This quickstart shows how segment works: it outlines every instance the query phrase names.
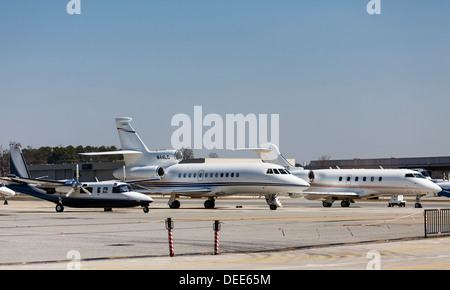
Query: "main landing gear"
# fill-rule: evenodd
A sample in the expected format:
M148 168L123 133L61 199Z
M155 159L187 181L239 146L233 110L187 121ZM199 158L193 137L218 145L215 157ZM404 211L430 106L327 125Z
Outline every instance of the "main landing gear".
M57 203L55 208L56 210L56 212L62 212L64 211L64 207L61 203Z
M64 207L62 203L58 202L60 203L57 203L55 208L56 212L58 212L59 213L64 211ZM149 211L149 206L147 205L142 205L142 209L144 213L148 213ZM104 210L105 212L112 211L112 208L104 208Z
M322 201L323 208L324 207L331 207L333 203L336 199L330 199L326 198L328 199ZM341 207L349 207L351 203L355 203L354 202L353 200L345 199L347 200L342 200L340 204L341 204Z
M177 199L176 201L176 195L171 195L171 197L169 200L168 204L171 209L176 209L180 208L180 203ZM209 197L204 203L204 207L207 209L214 209L215 207L215 198L213 197Z

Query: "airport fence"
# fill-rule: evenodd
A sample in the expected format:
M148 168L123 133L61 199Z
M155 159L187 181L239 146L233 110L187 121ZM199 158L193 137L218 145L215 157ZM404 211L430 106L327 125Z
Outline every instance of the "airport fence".
M450 209L429 209L424 211L424 217L425 237L432 235L450 234Z

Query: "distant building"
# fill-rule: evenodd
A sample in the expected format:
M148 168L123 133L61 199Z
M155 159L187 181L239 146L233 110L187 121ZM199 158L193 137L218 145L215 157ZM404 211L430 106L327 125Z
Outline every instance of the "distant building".
M28 166L30 174L32 178L40 178L56 180L73 179L76 177L76 164L56 164L52 165L30 165ZM103 163L83 163L79 165L80 181L88 182L89 181L96 181L96 177L100 181L106 180L110 180L114 179L112 174L115 169L123 167L124 163L122 162L105 162Z

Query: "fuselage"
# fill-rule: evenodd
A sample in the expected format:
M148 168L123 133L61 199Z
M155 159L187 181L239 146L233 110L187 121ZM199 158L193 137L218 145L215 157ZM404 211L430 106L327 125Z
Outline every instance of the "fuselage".
M185 164L181 163L165 168L165 174L160 180L141 183L144 188L151 191L164 193L171 192L178 192L178 195L185 195L203 197L213 197L227 195L241 194L264 195L269 194L294 193L301 192L309 188L308 182L291 174L281 166L272 164L258 163L201 163L203 164L190 163Z
M95 204L98 207L130 207L142 205L147 205L153 201L153 199L146 195L132 190L131 186L129 184L119 181L104 181L102 182L84 182L83 187L91 193L90 195L82 190L78 190L70 196L70 200L68 199L64 202L69 206L80 206L86 205L87 206Z
M441 188L416 171L405 169L323 169L310 171L302 169L300 170L293 170L292 174L297 176L309 182L311 187L303 193L307 196L308 192L354 192L360 195L360 197L367 197L385 195L424 195L441 191Z

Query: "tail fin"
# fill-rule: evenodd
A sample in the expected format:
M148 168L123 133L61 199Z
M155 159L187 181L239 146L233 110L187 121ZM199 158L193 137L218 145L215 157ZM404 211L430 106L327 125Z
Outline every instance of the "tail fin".
M275 144L269 143L268 143L256 148L234 149L231 150L239 150L252 151L258 154L262 162L275 164L280 165L288 169L295 167L280 153L280 152L278 148Z
M144 152L148 152L149 151L146 146L137 134L131 125L132 118L126 117L116 118L116 123L122 150L132 150Z
M181 161L182 155L179 150L167 150L149 151L136 132L130 124L133 119L126 117L116 118L116 124L122 149L120 151L106 152L80 153L82 155L100 155L123 154L126 167L131 167L154 166L169 166L177 163Z
M21 150L20 145L16 144L10 146L10 173L18 177L23 178L30 178L30 176L28 168L23 157L22 151Z

